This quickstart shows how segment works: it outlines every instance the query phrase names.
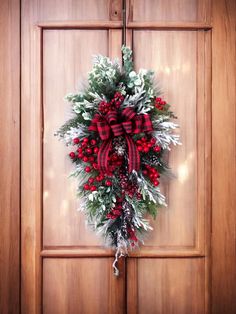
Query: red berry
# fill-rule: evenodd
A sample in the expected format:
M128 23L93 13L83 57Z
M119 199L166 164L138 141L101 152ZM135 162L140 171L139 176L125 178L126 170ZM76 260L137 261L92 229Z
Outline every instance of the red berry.
M85 172L89 173L90 171L91 173L91 169L88 165L86 168L85 166Z
M136 143L136 144L141 145L142 145L142 141L141 140L137 140Z
M165 101L161 101L160 103L163 107L166 103Z
M96 176L96 181L98 182L102 181L101 180L100 176Z
M99 150L98 146L97 148L96 146L93 150L95 154L97 154Z
M153 172L153 174L157 173L157 170L155 168L151 168L150 170L152 174Z
M115 219L117 217L115 216L110 213L105 216L110 219Z
M90 142L91 145L96 145L96 143L97 143L95 139L92 139Z
M97 189L97 187L93 185L94 186L91 186L90 190L92 191L96 191Z
M111 212L116 216L120 216L121 215L121 211L116 209L115 209Z
M160 152L161 151L161 147L160 146L156 146L152 149L156 152Z
M70 152L69 155L71 159L74 159L76 155L75 154L74 152Z
M86 136L83 140L83 143L88 143L89 141L89 140Z
M143 175L147 175L148 173L149 172L145 169L142 171Z
M85 190L90 190L90 188L89 184L85 184L84 187Z
M142 194L141 193L137 193L137 195L136 195L138 200L141 200L142 198Z
M94 178L89 178L89 180L88 180L91 185L94 181Z
M92 149L91 148L87 148L86 150L87 154L92 154Z
M143 151L146 153L149 152L149 147L144 147Z
M143 137L141 138L142 142L146 142L147 139L145 138L147 137Z
M80 140L78 139L80 138L74 138L73 141L74 144L78 144Z
M141 152L143 151L143 147L141 146L137 146L138 151Z
M88 162L88 160L89 160L87 156L84 156L83 159L84 162Z
M98 164L96 163L94 163L92 164L93 168L97 170L98 168Z
M80 147L76 150L80 153L84 152L82 151L84 150Z
M154 186L158 186L159 185L159 181L155 180L154 182L153 180L153 184Z
M112 182L110 180L106 180L105 185L109 187L110 186L112 186Z
M156 97L156 101L159 102L162 100L159 96L157 99Z
M156 142L156 139L154 137L152 138L151 138L150 142L153 146Z
M94 156L90 156L89 159L90 162L93 162L95 160Z
M78 158L82 159L84 156L82 153L79 153L78 156Z

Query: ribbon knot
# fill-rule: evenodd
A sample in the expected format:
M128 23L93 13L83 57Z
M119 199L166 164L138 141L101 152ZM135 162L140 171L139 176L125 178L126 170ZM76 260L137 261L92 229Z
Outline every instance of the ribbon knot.
M104 117L96 113L88 129L91 131L98 132L100 137L103 142L99 150L98 157L98 166L101 171L106 172L108 169L108 157L112 144L112 138L123 135L125 136L128 147L129 169L129 173L133 170L139 170L140 166L140 158L139 153L133 140L130 135L134 134L138 134L142 132L148 132L153 130L152 123L149 114L143 114L137 115L133 108L127 106L121 113L119 119L118 112L114 110L109 111ZM118 122L120 120L123 122Z

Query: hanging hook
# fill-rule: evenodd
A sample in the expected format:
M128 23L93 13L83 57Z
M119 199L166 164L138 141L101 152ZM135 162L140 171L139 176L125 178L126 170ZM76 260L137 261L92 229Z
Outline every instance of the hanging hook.
M126 45L126 0L123 0L122 7L122 14L123 12L122 16L123 20L122 37L122 45Z

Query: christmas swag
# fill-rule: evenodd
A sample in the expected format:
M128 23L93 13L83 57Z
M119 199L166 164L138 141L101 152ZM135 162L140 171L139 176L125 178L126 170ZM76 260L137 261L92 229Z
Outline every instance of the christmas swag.
M165 153L170 150L171 145L179 144L179 135L172 133L178 126L170 120L175 117L168 104L159 96L159 92L154 86L154 72L142 69L137 73L133 69L132 52L128 47L122 46L123 66L119 65L118 61L113 62L105 56L96 56L92 70L88 76L88 86L83 93L70 94L65 97L72 104L73 118L66 122L56 134L65 140L66 145L73 145L73 151L68 155L76 166L72 175L78 178L78 193L82 200L81 208L86 214L88 223L100 234L104 237L108 245L116 249L116 258L113 265L116 274L119 274L116 265L118 257L128 254L128 249L137 247L139 242L143 243L144 236L147 231L152 229L146 216L149 214L156 218L158 207L166 206L165 197L161 194L159 186L160 177L168 173L169 168L165 160Z

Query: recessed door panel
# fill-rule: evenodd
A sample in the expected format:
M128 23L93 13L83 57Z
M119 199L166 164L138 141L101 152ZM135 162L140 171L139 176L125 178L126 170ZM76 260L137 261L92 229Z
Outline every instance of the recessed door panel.
M124 287L122 279L114 276L110 267L113 258L80 258L70 259L62 258L60 259L48 259L44 260L43 271L43 313L46 314L96 314L114 313L123 314L123 301L115 291L115 284L118 291L122 291Z
M80 207L79 201L76 197L76 193L77 187L76 178L69 178L69 174L75 169L70 160L68 154L72 148L71 147L65 148L65 146L54 134L65 121L72 117L70 104L64 100L64 96L70 92L75 92L82 89L87 79L87 74L92 66L92 56L96 54L108 54L108 35L106 30L45 30L43 36L43 118L44 128L43 151L43 232L44 246L61 246L96 245L100 242L93 233L85 225L85 216L79 211Z
M186 22L206 22L209 17L210 1L202 0L140 0L129 0L131 6L132 4L133 14L129 17L133 17L133 21L148 22L158 22L162 21L169 22L179 22L177 23Z
M135 31L133 39L134 43L135 59L135 65L137 69L141 67L155 70L156 76L156 84L161 93L166 101L171 104L174 112L179 119L172 121L179 124L181 128L176 132L180 134L182 145L177 147L172 147L172 150L168 157L171 170L173 176L168 179L162 185L161 190L167 197L167 208L160 209L157 219L154 223L155 231L151 233L150 237L145 244L166 247L194 247L195 245L198 224L197 217L197 131L197 85L198 81L197 74L197 31Z
M128 289L129 293L128 302L128 309L129 313L146 314L144 313L153 314L190 314L188 313L195 314L205 313L205 293L204 289L205 285L205 270L204 259L202 258L165 259L142 258L142 259L133 260L133 259L128 260L128 271L135 276L133 277L128 277Z

